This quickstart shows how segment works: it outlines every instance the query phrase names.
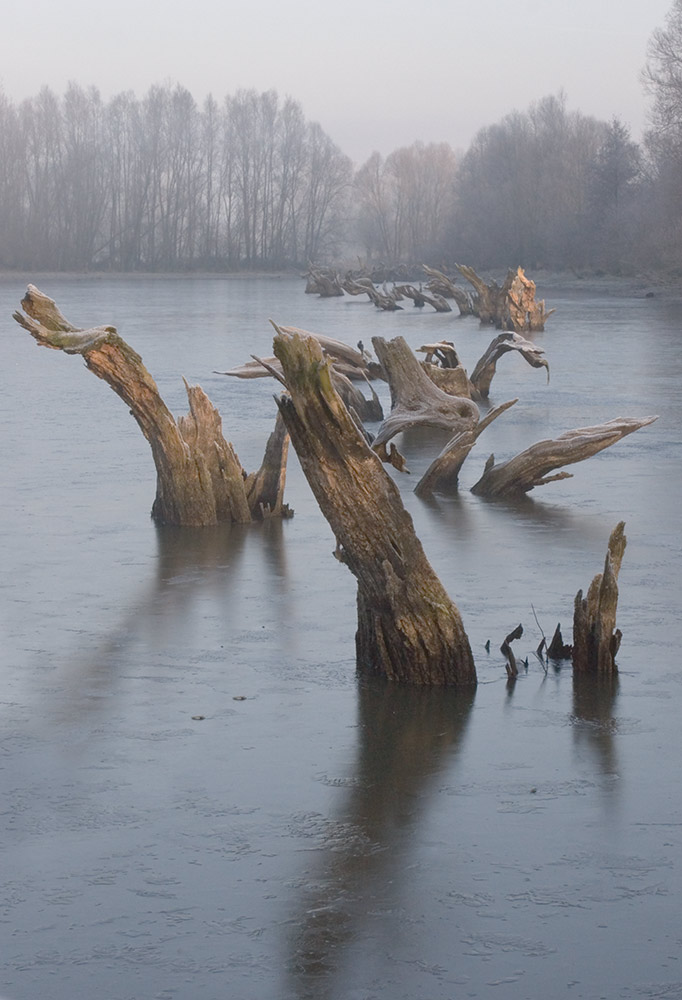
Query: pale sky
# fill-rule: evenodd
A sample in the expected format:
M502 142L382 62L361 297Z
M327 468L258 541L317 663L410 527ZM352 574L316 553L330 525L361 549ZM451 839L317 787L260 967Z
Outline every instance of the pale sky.
M272 89L301 101L307 119L315 120L359 164L375 149L384 154L415 141L445 141L464 151L478 129L563 87L570 107L606 119L619 115L639 140L648 105L639 80L648 40L655 27L662 26L672 0L397 0L248 0L239 4L231 0L118 0L114 3L89 0L35 0L28 4L4 0L0 41L0 85L14 102L37 93L43 83L62 94L68 81L97 86L105 99L127 88L142 96L151 84L170 80L186 87L200 104L209 92L219 100L240 88Z

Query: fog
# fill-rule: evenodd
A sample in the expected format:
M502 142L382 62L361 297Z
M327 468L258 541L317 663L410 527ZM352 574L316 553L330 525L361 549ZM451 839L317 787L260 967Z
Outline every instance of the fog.
M383 153L415 141L443 141L463 150L479 128L547 94L565 90L570 105L604 120L619 115L638 139L646 117L646 97L639 82L648 38L664 20L670 1L589 0L480 0L475 6L463 0L426 0L418 5L399 0L369 4L356 0L325 9L307 0L281 4L271 0L256 0L244 6L197 0L191 5L171 0L160 8L149 0L126 0L94 8L83 0L35 0L29 19L19 3L5 12L0 51L0 83L13 101L35 94L43 83L61 93L69 80L99 87L105 98L128 88L141 95L151 84L171 79L181 82L199 101L210 92L219 98L240 88L275 89L300 101L308 118L318 121L339 146L359 164L375 149Z

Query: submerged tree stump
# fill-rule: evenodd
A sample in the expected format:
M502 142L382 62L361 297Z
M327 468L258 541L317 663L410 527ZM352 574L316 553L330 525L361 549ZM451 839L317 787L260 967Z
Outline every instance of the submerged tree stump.
M472 493L489 497L511 496L529 492L536 487L555 481L571 477L572 473L560 472L554 475L548 475L552 470L581 461L614 444L625 436L655 421L658 416L650 416L642 418L617 418L600 425L568 431L553 440L544 440L536 443L506 462L496 466L494 455L489 457L482 476L472 488Z
M14 312L14 318L42 346L82 356L87 367L106 382L127 405L151 447L157 473L157 489L151 516L162 524L202 526L226 522L245 522L268 515L290 513L282 503L288 440L282 423L270 438L262 470L248 478L232 446L223 436L221 417L201 388L185 383L190 412L176 421L161 397L154 381L137 353L109 326L80 331L65 319L52 299L30 284L21 305L26 313Z
M526 360L531 367L537 368L544 367L547 371L547 379L549 383L549 364L543 356L544 350L513 331L509 331L501 334L493 340L476 365L470 377L472 388L472 398L487 399L489 396L490 386L496 371L497 360L507 352L516 351Z
M624 522L619 522L610 537L603 572L595 576L588 590L587 597L583 598L582 589L576 594L574 609L573 636L573 649L572 654L574 671L579 674L595 673L603 676L617 674L616 658L622 638L622 632L615 627L618 597L618 577L627 541L624 531Z
M385 444L398 433L415 426L430 426L447 429L452 432L472 430L479 421L479 410L470 399L452 395L440 388L431 380L402 336L388 342L380 337L374 337L372 341L378 358L389 384L392 410L378 430L373 446L374 450L387 461Z
M460 470L484 429L506 410L516 403L519 399L513 399L490 410L473 428L459 432L450 440L425 472L415 488L415 493L422 498L429 496L435 492L452 493L457 489Z
M462 275L473 287L475 291L472 301L473 311L483 324L493 324L499 329L513 330L518 333L543 330L545 322L554 311L546 309L544 301L535 302L536 285L524 275L523 268L510 269L502 285L493 280L487 284L470 266L456 264L457 268Z
M475 685L476 676L472 652L458 612L426 558L395 485L367 443L333 387L329 364L325 363L320 346L313 338L277 336L274 342L275 353L281 363L289 395L280 396L278 404L307 480L337 540L336 556L347 565L358 581L356 650L358 670L397 682L425 685Z

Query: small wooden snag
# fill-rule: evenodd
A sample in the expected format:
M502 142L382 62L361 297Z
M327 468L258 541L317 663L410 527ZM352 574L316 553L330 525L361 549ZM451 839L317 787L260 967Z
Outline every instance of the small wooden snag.
M436 686L477 684L472 652L458 611L427 560L396 486L361 433L335 390L328 362L324 361L319 343L311 337L277 335L273 344L290 395L282 395L277 401L303 470L317 500L337 539L335 556L347 565L358 581L356 650L358 670L397 682Z
M603 573L597 574L592 581L585 599L581 590L577 593L574 606L573 637L573 672L584 674L593 673L604 675L618 674L615 659L619 649L622 637L621 631L615 627L618 597L618 577L627 541L624 531L625 524L621 520L610 535Z

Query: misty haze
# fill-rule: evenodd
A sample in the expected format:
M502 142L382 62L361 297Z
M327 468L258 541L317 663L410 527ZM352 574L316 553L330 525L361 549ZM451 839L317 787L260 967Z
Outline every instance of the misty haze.
M122 3L96 12L73 0L58 10L41 0L33 11L8 13L0 73L0 304L6 348L3 411L0 790L3 836L0 979L2 1000L225 1000L410 1000L682 997L680 909L680 524L682 393L682 2L565 4L535 0L365 5L353 0L333 12L266 1L243 10Z

